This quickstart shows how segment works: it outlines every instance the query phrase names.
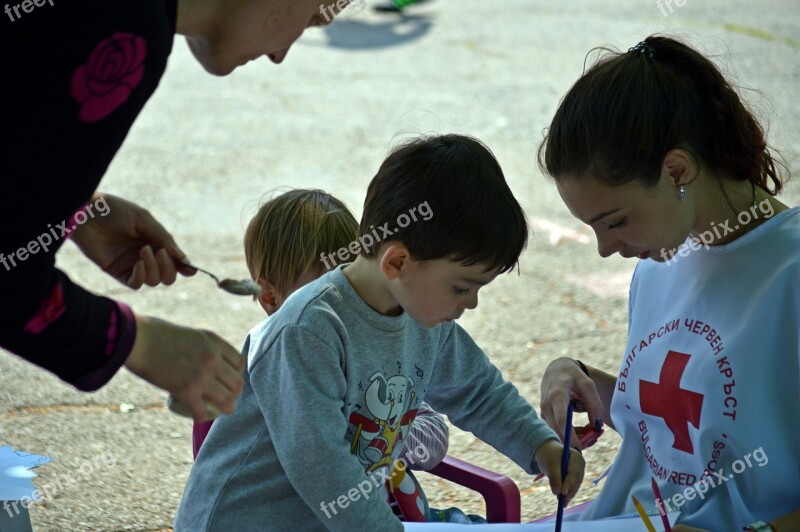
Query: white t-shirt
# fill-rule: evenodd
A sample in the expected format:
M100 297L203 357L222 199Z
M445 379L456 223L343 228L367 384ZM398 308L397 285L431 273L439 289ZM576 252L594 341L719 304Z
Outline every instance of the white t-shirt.
M597 518L635 512L630 495L635 495L649 512L657 511L650 478L655 478L665 499L664 510L681 510L680 523L711 530L736 530L756 520L770 521L800 507L800 207L779 214L731 243L694 251L667 264L644 260L638 263L630 288L629 340L611 405L611 418L624 440L600 495L579 519Z

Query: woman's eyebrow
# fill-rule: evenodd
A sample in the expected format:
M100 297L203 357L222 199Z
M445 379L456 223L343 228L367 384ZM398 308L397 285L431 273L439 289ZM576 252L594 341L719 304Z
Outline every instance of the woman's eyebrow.
M591 225L603 218L619 211L621 209L615 209L610 211L604 212L599 214L593 218L588 222L587 221L587 225Z

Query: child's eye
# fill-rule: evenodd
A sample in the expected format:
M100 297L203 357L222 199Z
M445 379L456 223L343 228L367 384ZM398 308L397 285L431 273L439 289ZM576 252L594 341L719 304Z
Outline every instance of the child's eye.
M608 226L608 229L615 229L624 226L627 222L627 217L623 218L619 221L615 223Z
M461 295L465 295L469 293L470 291L470 289L463 289L456 287L454 287L456 294Z

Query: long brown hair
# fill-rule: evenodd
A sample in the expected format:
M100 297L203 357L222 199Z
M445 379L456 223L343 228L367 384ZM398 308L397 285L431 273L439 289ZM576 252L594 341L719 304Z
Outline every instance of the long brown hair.
M774 195L782 190L783 180L778 174L776 166L786 167L773 159L762 127L736 91L712 62L694 49L673 38L653 35L625 53L600 48L604 53L573 86L562 100L538 152L539 168L552 178L593 176L607 185L620 185L636 181L651 185L657 182L664 155L669 149L680 148L689 152L715 175L723 174L735 180L747 180Z

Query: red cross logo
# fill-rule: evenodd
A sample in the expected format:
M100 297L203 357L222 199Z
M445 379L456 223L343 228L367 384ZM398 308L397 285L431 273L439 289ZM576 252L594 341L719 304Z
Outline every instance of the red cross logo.
M693 446L690 438L688 426L690 422L695 428L699 428L701 414L704 395L681 388L680 382L691 355L670 350L663 364L658 383L641 380L639 393L642 412L651 415L663 418L674 437L673 448L693 454Z

